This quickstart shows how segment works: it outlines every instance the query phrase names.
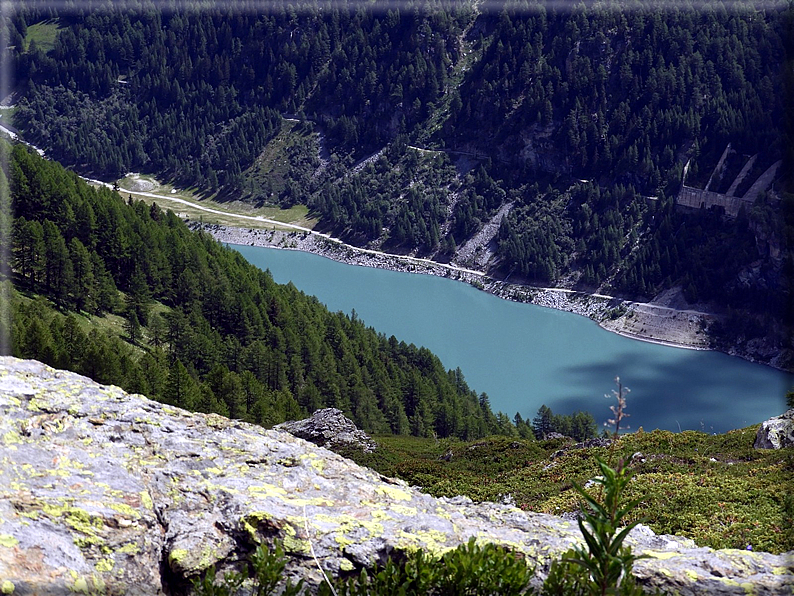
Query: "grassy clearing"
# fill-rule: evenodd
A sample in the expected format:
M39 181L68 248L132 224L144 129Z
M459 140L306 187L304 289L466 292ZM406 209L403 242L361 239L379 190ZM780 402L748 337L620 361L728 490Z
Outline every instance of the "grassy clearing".
M203 199L197 188L180 188L159 180L152 175L132 173L117 181L120 193L125 197L130 195L149 204L155 202L162 208L171 210L186 219L207 223L256 229L274 229L274 223L260 221L251 218L261 218L312 229L317 223L317 218L312 216L305 205L298 204L285 208L279 206L279 198L289 183L305 187L311 175L319 165L317 133L313 132L311 123L283 120L281 130L267 145L255 162L244 174L246 181L242 190L233 198L214 195Z
M104 313L100 316L83 312L71 311L64 313L48 298L40 294L36 294L25 288L15 287L15 298L28 306L31 302L40 302L45 310L51 312L57 311L63 314L73 315L76 319L81 331L87 335L94 330L103 335L107 334L119 338L138 355L144 354L144 350L141 346L130 344L126 329L126 318L118 314L110 313ZM160 302L153 302L150 306L150 315L156 312L162 314L171 310ZM120 292L119 299L122 303L125 295Z
M59 32L62 27L57 19L50 19L28 26L24 42L26 52L28 51L32 42L46 53L54 48L55 40Z
M126 329L127 318L119 314L105 313L101 316L91 315L87 315L83 312L79 317L81 329L87 334L93 329L97 329L101 333L107 332L118 337L126 342L137 351L142 354L144 351L141 347L130 344ZM165 315L172 309L159 302L151 302L148 311L148 315L150 318L155 314ZM144 326L143 331L144 338L148 337L147 329ZM124 301L124 293L120 292L120 301Z
M606 448L570 449L552 459L552 454L572 444L564 440L536 441L496 437L468 443L455 441L384 436L375 437L381 448L370 455L346 450L345 455L386 475L397 476L435 496L466 495L476 501L500 501L508 495L523 509L559 515L577 511L581 500L573 488L573 482L583 485L597 474L596 455L616 463L619 457L632 459L631 468L636 475L626 498L642 499L632 519L643 519L655 532L674 534L694 539L699 545L717 548L748 548L778 553L794 550L794 497L791 493L791 480L794 469L794 448L780 451L754 450L752 446L758 425L720 435L689 431L678 433L660 430L622 436L611 452Z
M164 193L163 186L154 176L143 174L136 174L129 174L116 182L121 190L133 191L158 192ZM168 192L172 189L169 187Z
M317 156L319 149L319 140L312 123L284 119L279 133L269 141L255 161L244 173L246 198L260 205L277 203L290 182L306 187L320 163Z
M17 110L16 106L13 107L0 109L0 124L10 125L13 126L14 122L14 116Z
M163 209L170 209L180 216L190 220L229 226L235 226L256 229L273 229L274 224L249 218L259 217L293 225L297 225L311 229L316 225L317 220L310 216L309 209L304 205L298 205L285 209L275 206L255 207L249 203L238 200L234 201L218 202L211 199L199 199L196 194L196 189L180 189L166 183L160 183L154 176L134 174L117 181L119 191L125 198L130 195L149 204L156 203Z

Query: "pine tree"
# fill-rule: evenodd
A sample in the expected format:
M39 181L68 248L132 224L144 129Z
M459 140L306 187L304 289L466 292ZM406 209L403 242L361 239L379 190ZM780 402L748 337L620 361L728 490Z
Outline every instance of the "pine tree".
M537 413L532 422L532 426L535 437L539 440L544 439L549 433L553 431L553 411L544 404L539 408Z
M195 411L201 400L201 394L199 386L189 373L181 361L182 360L176 359L170 368L169 373L163 396L165 402L188 410Z
M71 238L69 245L69 252L73 270L74 276L73 292L74 296L74 303L77 310L86 310L93 313L96 309L95 294L96 284L89 252L80 240L76 238Z
M140 325L147 325L148 321L148 312L151 301L151 294L147 282L146 277L140 267L136 267L135 271L130 280L125 302L127 313L134 312L138 319Z
M136 312L133 308L127 312L127 316L125 324L125 330L132 344L137 344L140 336L141 329L141 325Z

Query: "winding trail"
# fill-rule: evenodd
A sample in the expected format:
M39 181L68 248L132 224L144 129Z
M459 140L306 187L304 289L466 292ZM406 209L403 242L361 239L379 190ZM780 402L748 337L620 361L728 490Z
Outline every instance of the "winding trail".
M234 213L204 206L192 201L155 193L140 191L123 190L126 193L185 205L201 211L247 221L254 221L311 234L337 244L342 248L383 258L391 258L414 264L419 264L442 268L452 271L476 276L485 279L490 279L486 273L452 264L441 263L430 259L394 254L372 249L363 248L348 244L326 233L318 232L313 229L260 216L252 216ZM644 307L658 311L681 313L702 316L711 316L712 313L690 310L682 310L646 302L637 302L625 300L617 297L598 293L587 293L586 295L603 300L619 300L624 304L636 307ZM585 295L580 291L562 288L525 285L524 287L538 291L553 292L570 295ZM43 156L45 151L23 140L12 130L0 123L0 129L14 139L24 143ZM84 180L93 184L113 188L113 184L81 176Z
M203 206L187 200L154 193L139 191L129 191L125 189L126 193L175 202L206 212L243 220L254 221L282 227L320 237L337 244L344 249L379 257L397 259L412 264L430 265L461 273L465 273L483 278L489 277L486 273L452 264L443 263L429 259L396 254L372 249L368 249L348 244L328 234L316 231L306 227L287 223L261 216L251 216L224 211ZM645 302L636 302L609 295L598 293L587 293L576 290L564 288L525 285L526 288L540 291L555 292L571 295L585 295L604 300L620 300L623 304L650 308L656 310L705 316L712 314L694 310L683 310ZM87 181L113 188L111 184L92 179L83 178Z
M206 212L242 220L253 221L277 226L314 235L335 243L346 249L375 256L400 259L412 263L436 266L459 272L485 277L486 273L453 265L441 263L428 259L394 254L376 250L363 248L348 244L326 233L318 232L313 229L260 216L252 216L234 213L206 207L184 199L149 192L135 191L124 189L124 193L179 203ZM112 188L112 184L93 179L81 177L88 182Z

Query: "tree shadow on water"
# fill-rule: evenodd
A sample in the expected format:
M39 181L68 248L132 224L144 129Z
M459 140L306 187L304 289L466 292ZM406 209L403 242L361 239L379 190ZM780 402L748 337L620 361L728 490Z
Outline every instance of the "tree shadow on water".
M641 426L646 430L658 428L670 430L700 430L717 433L758 423L785 410L784 394L794 381L794 376L714 352L681 351L659 358L650 353L625 352L601 361L563 367L567 385L576 387L575 396L555 400L555 411L565 412L579 410L589 410L599 422L609 418L609 407L615 403L612 397L615 376L620 376L624 386L631 389L628 398L629 425L634 431Z

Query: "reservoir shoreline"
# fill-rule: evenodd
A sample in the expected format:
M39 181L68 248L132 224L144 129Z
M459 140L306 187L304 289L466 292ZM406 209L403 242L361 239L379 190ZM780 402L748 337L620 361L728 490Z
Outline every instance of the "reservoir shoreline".
M293 283L297 290L315 296L333 312L355 316L390 340L425 347L440 358L444 370L461 370L469 387L487 395L494 410L531 418L544 403L556 413L592 412L600 424L606 418L616 375L631 391L630 426L676 431L680 423L682 429L721 432L754 424L779 413L781 398L794 383L794 376L713 350L678 349L608 333L590 318L570 316L562 310L504 299L467 284L437 275L409 275L379 267L352 267L344 262L290 247L253 246L249 244L227 245L262 270L269 270L277 284Z
M126 189L126 193L143 197L151 203L153 199L186 204L198 209L254 222L258 225L273 225L273 230L188 222L193 228L203 229L222 243L297 250L319 255L343 263L404 272L428 274L463 281L501 298L517 302L529 303L588 317L604 329L627 338L677 348L718 351L785 372L791 371L794 360L794 342L787 340L783 350L766 338L756 338L739 342L716 343L709 332L711 325L724 321L724 317L718 313L674 308L675 299L668 301L658 296L650 303L635 302L616 297L585 293L563 288L541 288L525 284L497 281L483 272L415 257L391 254L352 246L328 235L294 224L279 222L259 216L249 216L218 211L175 197ZM24 143L44 157L44 151L19 138L15 132L0 122L0 132ZM114 187L110 183L84 178L90 184Z
M637 302L599 294L590 294L563 288L544 288L495 280L483 272L409 256L395 255L348 245L329 236L300 231L258 229L191 222L192 227L202 229L221 243L302 251L325 257L341 263L371 267L395 271L433 275L467 283L479 289L504 299L522 303L528 303L588 317L604 329L631 339L672 347L694 350L715 350L784 371L775 358L760 358L735 346L714 346L708 335L708 328L721 318L719 314L679 309L661 304Z

